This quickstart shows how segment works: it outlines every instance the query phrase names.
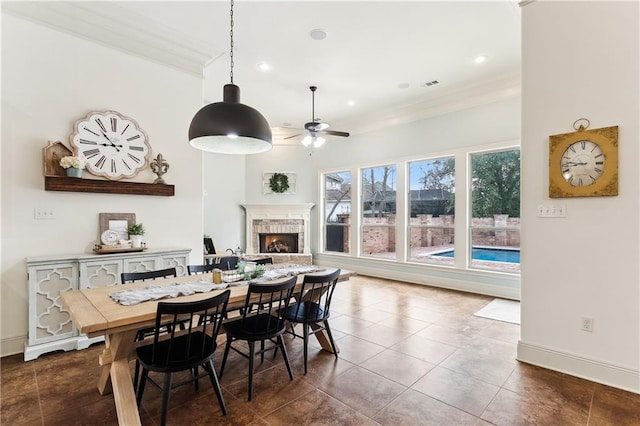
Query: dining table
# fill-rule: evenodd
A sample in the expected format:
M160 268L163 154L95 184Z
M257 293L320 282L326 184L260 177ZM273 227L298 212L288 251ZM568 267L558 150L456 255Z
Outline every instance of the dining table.
M123 285L66 291L61 294L61 299L79 332L85 334L89 337L104 336L105 345L97 360L102 367L97 383L98 390L102 395L113 394L119 425L140 425L140 420L129 362L135 355L135 347L149 342L135 342L138 330L155 326L156 310L159 302L190 302L210 298L226 290L222 289L179 296L174 298L154 299L130 305L125 305L116 301L110 294L124 290L144 290L150 286L161 287L179 284L212 282L212 274L189 275L127 284ZM228 305L228 310L244 307L248 284L229 283L230 295ZM315 334L322 349L333 352L328 336L323 332L319 332ZM328 267L318 267L310 274L327 274L337 269ZM341 269L339 281L346 281L354 272ZM296 287L299 292L305 274L299 274Z

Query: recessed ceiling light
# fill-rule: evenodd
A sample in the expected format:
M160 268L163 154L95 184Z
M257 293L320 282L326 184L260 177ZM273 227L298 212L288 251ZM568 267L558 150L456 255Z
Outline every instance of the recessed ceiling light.
M484 63L487 59L487 56L483 55L480 55L476 57L475 56L474 61L477 65L478 64Z
M324 30L320 29L312 29L310 33L310 37L315 40L323 40L327 37L327 33Z
M271 67L268 63L262 62L257 65L260 70L263 71L267 71L271 69Z
M399 83L397 87L401 89L405 89L410 87L410 83Z
M353 107L355 105L355 101L351 100L350 99L347 103L348 106Z

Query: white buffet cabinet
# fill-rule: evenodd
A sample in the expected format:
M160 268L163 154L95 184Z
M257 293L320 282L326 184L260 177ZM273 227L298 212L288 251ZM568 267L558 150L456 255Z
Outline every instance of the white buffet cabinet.
M119 285L121 272L138 272L175 267L179 276L187 275L187 266L191 249L173 248L114 254L83 254L43 257L31 257L26 259L28 274L29 296L29 324L28 337L25 347L24 357L25 361L36 359L39 355L58 350L83 349L96 342L102 341L103 337L90 338L78 333L69 314L62 305L59 294L65 291Z

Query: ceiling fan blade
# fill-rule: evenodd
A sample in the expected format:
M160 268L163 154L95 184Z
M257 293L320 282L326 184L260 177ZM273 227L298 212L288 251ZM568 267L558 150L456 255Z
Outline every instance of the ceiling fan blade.
M325 130L318 133L320 133L333 136L347 137L351 136L349 132L338 131L332 130Z
M282 139L286 140L290 139L295 138L302 135L302 133L300 133L286 137L282 138Z

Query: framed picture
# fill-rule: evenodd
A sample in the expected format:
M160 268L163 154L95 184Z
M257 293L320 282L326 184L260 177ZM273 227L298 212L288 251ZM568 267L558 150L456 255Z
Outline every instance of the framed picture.
M103 232L107 230L113 230L119 233L119 239L128 240L129 238L127 230L130 225L135 224L135 213L99 213L99 219L98 240L99 242Z
M263 194L296 194L296 172L264 172L262 182L263 190Z

